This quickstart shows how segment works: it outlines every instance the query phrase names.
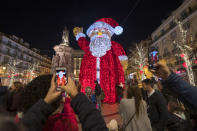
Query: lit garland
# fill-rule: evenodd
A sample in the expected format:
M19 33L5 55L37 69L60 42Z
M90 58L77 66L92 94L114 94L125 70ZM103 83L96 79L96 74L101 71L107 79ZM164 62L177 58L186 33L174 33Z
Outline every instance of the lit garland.
M195 84L193 72L192 67L192 63L189 58L189 56L190 56L192 52L192 48L190 46L186 45L187 30L184 30L182 26L182 24L179 20L178 24L180 31L181 35L180 39L181 37L181 40L177 42L176 41L172 42L178 47L176 48L179 48L181 52L181 55L179 55L183 58L184 62L183 65L186 69L188 75L189 81L191 85L195 86Z
M11 71L11 75L7 76L10 78L9 87L11 87L14 80L14 77L19 74L18 73L16 66L21 63L21 61L16 59L14 59L14 60L9 62L8 65L9 66Z
M39 63L35 63L31 65L28 70L29 74L30 74L29 79L31 81L32 81L34 72L35 70L39 65Z
M136 49L137 53L132 51L133 50L130 50L132 53L134 57L133 57L129 60L132 61L134 60L134 64L138 65L137 66L136 68L136 66L132 66L133 68L138 69L140 70L140 74L142 79L144 79L145 78L144 67L146 63L147 58L146 57L146 53L144 53L148 51L141 46L143 45L141 45L138 47L137 43L136 45Z

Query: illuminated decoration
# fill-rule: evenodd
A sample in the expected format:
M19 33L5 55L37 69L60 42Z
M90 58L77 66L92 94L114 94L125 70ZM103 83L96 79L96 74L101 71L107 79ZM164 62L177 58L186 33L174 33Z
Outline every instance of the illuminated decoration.
M182 65L183 67L187 68L187 65L185 61Z
M143 45L138 46L136 43L136 48L137 52L132 52L132 50L130 50L132 53L134 57L131 59L129 60L132 61L134 60L135 65L132 66L133 68L139 70L140 72L140 76L141 74L140 78L140 82L144 77L145 79L145 75L144 68L145 67L147 58L146 57L146 53L144 52L148 51L141 46Z
M197 64L197 60L195 60L196 65Z
M140 71L141 76L144 72L143 70L140 70Z
M111 49L111 41L108 35L102 34L104 35L101 35L105 37L94 37L98 35L94 35L92 39L92 36L91 39L89 47L91 52L93 56L97 57L101 57L105 55L107 52L108 51Z
M121 26L120 27L116 21L110 18L102 18L100 19L90 26L87 31L86 33L90 38L90 34L96 29L100 28L104 29L103 28L108 30L110 32L111 36L115 33L116 35L120 35L123 31L123 28Z
M189 60L191 53L192 55L192 49L191 47L187 45L186 40L187 34L187 30L184 30L182 26L182 24L179 20L178 23L178 24L180 31L181 37L180 37L181 39L177 41L172 42L180 49L181 53L181 55L180 55L183 59L184 60L183 67L185 67L188 75L189 81L190 84L194 86L195 86L194 76L192 68L192 61L190 61L190 58Z
M34 64L30 65L28 71L27 69L28 73L29 81L32 81L35 76L35 73L34 73L36 69L37 67L38 69L39 63L32 63Z
M9 72L12 74L7 76L9 77L7 78L10 78L9 85L9 87L11 87L14 81L14 78L17 73L18 75L18 71L16 67L18 65L22 62L21 61L17 59L13 59L15 60L11 60L8 64L9 68Z
M119 60L121 61L128 60L128 57L126 56L118 56Z
M77 40L82 37L85 37L85 34L83 33L78 33L76 36L76 40Z
M88 29L87 34L89 35L92 33L98 34L95 36L91 36L90 41L90 42L86 39L84 35L80 35L81 32L78 32L77 36L79 46L85 53L82 60L80 70L79 80L81 84L82 88L81 90L84 94L85 92L85 88L89 86L90 87L94 90L95 88L95 80L99 80L98 81L105 94L105 98L104 98L103 102L110 103L115 103L117 99L116 90L115 86L118 84L119 85L123 84L123 88L125 84L123 67L121 64L122 61L126 61L128 59L126 55L124 50L120 44L114 41L111 41L111 38L107 37L105 37L105 33L99 34L96 32L98 28L106 31L106 28L111 33L115 33L114 29L118 24L114 23L115 27L112 24L108 25L108 23L104 22L102 24L98 24L102 22L99 20L100 21L95 23ZM112 20L111 23L115 22L114 21L114 20L107 18L103 18L106 20Z
M184 54L180 54L180 57L183 58L184 58L185 55Z

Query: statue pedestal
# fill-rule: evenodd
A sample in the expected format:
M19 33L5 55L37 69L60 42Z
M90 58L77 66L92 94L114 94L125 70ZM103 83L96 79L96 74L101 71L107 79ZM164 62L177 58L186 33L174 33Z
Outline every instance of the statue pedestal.
M52 70L50 71L55 72L55 70L57 67L61 67L66 68L68 73L70 77L71 77L75 76L73 74L73 64L72 55L73 49L70 47L64 44L60 44L60 45L53 46L55 47L53 48L55 51L56 52L54 56L53 55L52 64Z

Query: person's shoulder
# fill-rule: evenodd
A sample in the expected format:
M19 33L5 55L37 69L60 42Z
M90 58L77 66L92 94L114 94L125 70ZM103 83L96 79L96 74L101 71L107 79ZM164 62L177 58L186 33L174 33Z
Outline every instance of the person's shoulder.
M131 102L135 100L134 99L130 99L125 98L121 99L120 104L123 103L121 104L126 104Z

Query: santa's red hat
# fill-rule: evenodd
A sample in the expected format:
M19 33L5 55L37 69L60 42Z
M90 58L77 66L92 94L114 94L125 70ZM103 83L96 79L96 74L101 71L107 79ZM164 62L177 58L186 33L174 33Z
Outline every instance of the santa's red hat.
M114 19L110 18L102 18L100 19L93 24L89 27L86 33L89 37L91 33L94 29L101 28L103 28L108 30L110 32L111 36L115 33L116 35L120 35L123 31L123 28L120 26L119 25Z

